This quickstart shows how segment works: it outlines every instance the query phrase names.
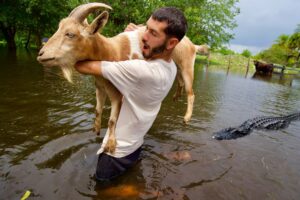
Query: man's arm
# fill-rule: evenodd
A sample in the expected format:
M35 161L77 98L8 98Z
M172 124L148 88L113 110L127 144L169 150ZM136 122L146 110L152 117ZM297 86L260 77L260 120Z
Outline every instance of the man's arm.
M125 61L114 62L102 61L87 61L79 62L75 64L75 69L79 72L83 74L98 76L101 76L109 81L125 96L129 95L132 90L136 87L140 79L144 78L147 74L151 74L150 68L148 67L149 63L143 60L129 60Z
M83 74L99 76L103 76L102 72L101 61L80 61L75 64L75 69L79 72Z

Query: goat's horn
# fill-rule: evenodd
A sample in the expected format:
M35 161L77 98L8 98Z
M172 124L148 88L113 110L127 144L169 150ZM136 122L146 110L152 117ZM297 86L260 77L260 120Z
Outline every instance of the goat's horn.
M111 10L113 9L109 6L103 3L87 3L89 4L84 4L79 6L72 10L73 11L69 14L69 18L70 17L77 19L79 22L83 22L90 13L99 8L106 8Z

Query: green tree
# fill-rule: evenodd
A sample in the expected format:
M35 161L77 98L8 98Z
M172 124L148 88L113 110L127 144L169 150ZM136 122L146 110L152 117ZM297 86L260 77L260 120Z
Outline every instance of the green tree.
M283 47L287 47L288 42L289 38L289 35L282 34L284 35L281 35L275 40L276 44L277 44Z
M239 13L239 9L235 6L238 0L189 0L185 1L171 0L141 0L137 1L133 0L101 0L101 2L111 5L113 9L110 13L110 19L104 30L105 35L112 36L124 30L125 26L131 22L139 24L144 23L155 9L164 6L173 6L177 7L183 11L188 19L189 29L187 35L191 38L193 42L201 44L206 43L213 47L219 47L234 37L229 31L237 26L234 17ZM35 37L35 42L39 43L42 37L48 36L52 35L57 27L59 20L67 16L71 10L80 4L84 3L93 2L88 0L68 0L64 1L58 0L0 0L1 4L0 9L0 28L1 32L0 37L5 38L9 47L16 48L15 39L16 36L28 45L31 38Z
M234 19L239 13L240 11L236 4L239 0L225 0L211 1L207 0L203 1L202 5L196 6L198 1L194 1L194 5L190 5L197 10L198 14L198 19L190 19L191 35L193 41L200 43L208 43L212 48L219 47L224 44L229 42L235 36L229 31L234 29L237 25Z
M57 27L60 20L68 15L74 6L78 6L74 4L80 4L80 2L72 1L50 0L22 0L26 8L26 14L30 18L26 20L23 20L24 24L22 28L22 32L27 32L28 34L33 33L36 39L36 44L40 47L42 37L48 36L52 35Z
M18 26L20 26L21 22L24 17L24 12L22 11L24 8L22 4L21 4L19 0L3 0L1 1L0 12L0 29L2 33L2 35L6 41L9 48L12 49L16 49L15 37L17 30Z
M226 47L223 46L221 47L215 51L218 52L224 55L233 55L236 53L230 49Z
M270 48L263 51L258 54L257 57L259 59L261 59L269 63L275 63L285 65L287 64L286 59L286 51L281 47L277 44L273 44Z
M288 46L291 50L295 52L296 56L295 55L296 63L297 67L299 67L300 55L300 32L297 32L290 36L290 37L288 41Z
M138 24L144 24L154 10L163 6L173 6L182 10L185 14L188 21L189 29L187 34L192 40L195 43L201 44L206 43L213 47L220 47L223 43L227 43L234 37L229 31L237 26L236 22L234 18L239 12L239 8L235 7L238 0L200 0L189 0L185 1L171 0L141 0L137 1L129 0L105 0L101 2L111 5L113 9L110 14L110 18L109 22L104 30L104 34L114 35L124 30L126 25L131 22Z
M240 54L247 58L251 57L252 56L251 52L247 49L243 50L244 51Z
M55 0L2 0L0 8L0 29L7 43L9 48L15 49L16 47L15 37L25 37L28 44L32 34L35 36L35 41L39 46L42 37L53 34L59 22L62 18L67 16L70 11L82 2L79 0L71 0L67 1Z
M130 22L138 24L145 24L146 21L156 7L156 3L157 1L160 5L160 2L156 0L152 1L144 0L135 1L131 0L104 0L100 2L102 2L111 6L113 9L110 13L110 18L106 26L103 31L104 34L109 36L113 36L123 31L124 29Z

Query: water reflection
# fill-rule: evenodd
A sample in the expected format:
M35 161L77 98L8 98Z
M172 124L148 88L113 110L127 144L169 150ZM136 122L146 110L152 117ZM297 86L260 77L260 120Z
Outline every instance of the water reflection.
M227 141L216 141L211 138L212 133L229 126L235 126L246 120L259 115L283 115L294 111L300 108L300 77L283 76L281 80L275 75L269 80L250 78L245 78L245 72L226 75L226 71L215 71L210 68L204 68L196 62L194 88L196 96L193 118L188 126L182 123L186 106L184 97L177 102L172 102L172 95L175 91L175 86L163 103L161 110L154 124L145 138L142 160L127 173L114 182L102 184L96 182L94 176L97 159L96 152L99 147L106 128L101 129L101 136L97 137L91 130L94 116L95 96L93 78L75 75L75 84L69 84L62 78L58 69L43 68L36 62L34 53L28 53L20 51L13 55L2 52L0 58L0 91L2 95L0 99L0 194L2 199L19 199L26 190L32 191L31 196L40 199L209 199L297 199L299 195L300 162L298 158L300 154L300 124L296 120L287 129L276 131L254 131L251 135L237 140ZM104 110L104 126L109 115L109 103ZM291 87L289 81L293 78Z
M265 81L271 83L277 83L283 85L292 87L293 85L293 81L296 75L283 75L279 73L275 73L271 75L267 75L255 72L252 77L252 79L260 80L261 81Z

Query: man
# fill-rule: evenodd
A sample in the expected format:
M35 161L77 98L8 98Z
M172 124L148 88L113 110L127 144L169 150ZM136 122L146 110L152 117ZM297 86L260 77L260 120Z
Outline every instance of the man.
M103 152L103 148L107 142L108 134L105 135L101 149L98 151L99 155L96 172L96 179L101 181L104 180L110 180L119 176L136 163L139 157L145 134L151 127L159 111L162 101L168 93L172 85L176 75L176 67L171 57L172 52L175 47L185 35L187 28L187 22L182 12L175 8L171 7L165 7L155 11L146 23L146 30L143 34L142 38L143 44L142 52L145 60L133 60L117 62L95 61L90 61L78 62L75 67L77 71L84 74L97 75L102 76L110 81L124 96L120 112L115 131L117 143L115 153L112 155ZM126 28L128 30L136 29L135 25L131 24Z

